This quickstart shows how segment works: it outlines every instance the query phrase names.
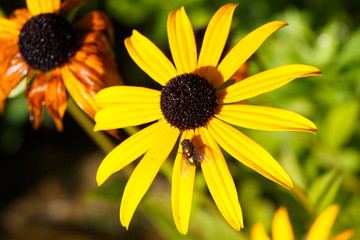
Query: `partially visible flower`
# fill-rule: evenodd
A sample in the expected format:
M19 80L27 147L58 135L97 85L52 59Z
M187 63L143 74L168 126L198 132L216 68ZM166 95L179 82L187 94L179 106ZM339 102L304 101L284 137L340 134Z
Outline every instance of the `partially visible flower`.
M95 130L107 130L155 122L128 138L107 155L99 167L97 174L97 181L100 186L111 175L145 154L133 172L125 188L120 209L120 219L123 226L128 227L135 210L157 174L161 166L179 140L189 139L193 145L211 160L201 164L202 171L210 192L220 212L232 227L237 230L243 227L243 219L235 184L219 145L236 159L268 178L289 189L293 186L291 179L275 159L263 148L231 125L263 130L288 131L301 131L316 132L316 125L309 120L293 112L267 107L243 104L243 100L253 97L280 87L296 78L321 74L317 68L298 64L282 66L248 77L229 86L228 81L269 36L288 23L280 21L271 22L258 28L239 41L224 58L220 60L230 29L233 13L237 4L226 4L215 13L207 27L200 52L198 57L193 29L183 7L169 13L167 24L168 39L174 64L148 39L135 30L132 35L125 40L125 45L131 57L141 69L162 86L161 91L140 87L126 86L110 87L99 92L95 101L101 109L95 116ZM183 234L187 234L190 215L196 167L190 166L186 175L181 174L181 168L185 165L180 145L173 168L172 185L172 205L174 220L177 228Z
M109 18L103 13L94 11L85 16L74 25L70 24L65 18L71 10L83 3L83 0L67 0L62 3L58 0L26 0L28 9L23 8L15 10L8 18L0 18L0 113L3 112L5 101L12 90L26 77L27 83L26 93L31 120L34 128L38 128L42 120L44 105L53 118L59 132L63 129L62 121L67 105L67 90L80 108L93 118L98 109L95 105L95 96L98 91L107 86L118 85L122 83L117 71L114 59L111 54L112 50L113 32L112 25Z
M340 208L338 204L333 204L326 209L316 218L309 231L307 235L306 240L328 240L331 232L332 227L335 221L338 214ZM280 207L275 213L273 218L272 225L272 240L291 240L295 239L288 213L285 207ZM270 240L270 237L268 236L262 223L256 223L251 230L251 240ZM347 240L351 238L356 232L352 229L343 232L330 239L333 240Z

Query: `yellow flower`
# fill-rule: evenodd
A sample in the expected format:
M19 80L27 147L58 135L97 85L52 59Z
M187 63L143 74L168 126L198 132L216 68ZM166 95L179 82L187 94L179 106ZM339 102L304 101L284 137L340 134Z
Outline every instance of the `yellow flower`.
M331 229L334 223L340 209L339 205L333 204L323 211L316 219L312 225L307 235L307 240L328 240L330 235ZM277 240L291 240L295 239L288 213L285 207L280 207L275 213L273 218L272 225L272 239ZM270 240L270 238L265 231L264 226L260 223L256 223L251 230L251 240ZM354 230L350 229L331 238L331 240L346 240L351 238L355 234Z
M132 174L125 188L120 209L121 224L127 228L137 206L154 179L163 163L174 147L180 136L180 143L186 138L210 160L200 165L210 192L219 210L231 226L238 231L243 227L242 214L235 185L219 145L236 159L268 178L289 189L293 186L290 178L283 169L269 153L255 142L229 124L255 129L280 131L287 130L316 132L316 126L310 121L295 113L284 110L260 106L253 106L237 103L243 100L277 88L296 78L321 74L317 68L303 65L289 65L276 68L249 77L221 90L219 86L226 82L255 51L269 35L287 24L280 21L271 22L260 27L245 37L218 63L228 36L236 4L227 4L220 8L212 18L207 28L198 58L193 29L183 7L170 13L168 17L167 26L168 38L174 64L148 39L135 30L129 38L125 39L125 45L130 55L140 68L163 87L161 91L132 86L121 86L104 89L97 94L96 102L101 109L95 117L95 130L106 130L131 126L157 121L128 138L107 155L99 167L97 174L97 181L100 186L110 175L126 166L145 153L142 159ZM186 175L181 174L181 169L184 163L180 146L174 164L172 180L172 205L174 220L179 231L183 234L187 233L190 214L196 166L190 165Z
M26 93L31 120L34 128L38 128L42 120L43 106L46 106L49 113L54 119L56 126L59 131L63 130L62 121L67 105L66 89L75 101L92 119L98 109L95 105L95 95L102 88L123 83L118 75L114 59L109 53L112 49L110 42L113 38L112 27L110 20L106 15L98 11L94 11L83 17L73 26L65 18L71 10L83 3L83 0L68 0L61 3L61 0L26 0L28 9L23 8L15 10L8 18L0 18L0 113L3 112L5 101L12 89L18 85L24 77L27 77L27 88ZM108 39L102 31L107 31Z

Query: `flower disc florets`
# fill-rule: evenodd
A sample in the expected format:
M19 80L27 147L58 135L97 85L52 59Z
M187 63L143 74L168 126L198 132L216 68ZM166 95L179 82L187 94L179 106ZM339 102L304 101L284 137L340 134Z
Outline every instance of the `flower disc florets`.
M22 57L32 68L44 71L50 70L63 64L68 61L71 56L75 53L76 47L76 32L74 28L67 20L60 16L55 14L41 14L33 17L25 23L20 33L18 44Z
M186 130L195 129L199 127L204 127L214 114L217 105L215 91L214 89L207 80L195 74L187 73L186 74L182 74L173 78L165 85L161 91L161 98L160 102L162 113L169 124L176 127L181 130Z

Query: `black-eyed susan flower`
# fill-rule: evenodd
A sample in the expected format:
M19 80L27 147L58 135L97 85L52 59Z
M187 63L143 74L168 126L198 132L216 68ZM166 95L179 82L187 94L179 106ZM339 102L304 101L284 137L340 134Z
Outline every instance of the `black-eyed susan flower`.
M306 238L308 240L328 240L333 226L337 216L340 209L340 205L334 204L327 208L316 218L314 222L311 226ZM294 240L295 236L293 232L291 223L289 218L288 213L285 207L280 207L275 213L272 222L272 240ZM251 230L251 240L270 240L270 237L268 236L262 223L256 223ZM347 240L351 238L356 232L352 229L343 232L331 238L331 240Z
M293 112L261 106L252 106L238 102L278 88L296 78L321 74L317 68L304 65L290 65L279 67L251 76L223 89L223 85L256 50L269 35L287 24L281 21L270 22L253 31L235 45L219 64L219 60L229 33L235 4L227 4L220 8L212 18L206 30L199 56L198 57L193 29L183 7L170 13L167 22L168 39L174 64L148 39L135 30L125 41L125 45L131 57L143 71L162 86L161 91L141 87L123 86L107 88L99 92L95 101L101 109L95 117L95 130L107 130L137 125L155 121L154 123L128 138L107 155L99 167L97 174L97 181L100 186L110 175L124 167L145 153L142 159L133 172L125 188L120 209L120 218L122 225L128 228L130 221L137 206L154 179L163 163L179 140L189 139L196 148L206 155L209 160L201 164L202 171L210 192L219 210L231 226L239 231L243 226L242 214L235 185L219 145L236 159L268 178L291 190L293 185L289 176L267 151L231 125L255 129L282 131L288 130L316 132L316 126L309 120ZM182 162L182 150L180 145L174 165L172 180L172 207L175 224L182 234L187 234L196 167L190 165L186 175L181 174Z
M7 18L0 18L0 112L3 111L5 101L11 91L15 87L26 77L27 81L27 88L26 93L30 115L34 128L38 128L42 120L43 106L45 106L54 120L58 131L63 130L62 121L67 105L67 90L81 109L93 118L97 109L95 105L95 95L101 89L107 86L111 86L122 82L118 75L113 56L110 55L112 48L110 43L113 38L112 26L108 17L100 12L94 11L85 16L74 25L70 24L65 18L70 11L84 2L83 0L67 0L62 3L58 0L26 0L28 8L17 9Z

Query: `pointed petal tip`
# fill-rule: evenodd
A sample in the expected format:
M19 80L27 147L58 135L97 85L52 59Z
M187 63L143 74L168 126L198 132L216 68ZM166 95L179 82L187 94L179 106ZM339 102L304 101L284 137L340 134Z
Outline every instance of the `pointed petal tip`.
M132 36L137 34L139 32L135 29L133 29L130 36L129 36L124 39L124 43L125 43L130 40L130 39Z
M292 190L294 186L293 187L293 183L291 179L289 179L290 181L286 183L284 183L286 184L282 186L285 186L287 189Z
M121 215L120 213L120 221L122 226L126 228L127 231L129 227L129 222L127 223L125 223L125 221Z
M223 7L235 8L240 4L237 3L229 3L222 6Z
M229 3L223 6L233 7L231 8L235 8L240 4L236 3Z
M318 130L316 126L314 127L316 128L312 128L308 130L315 135L316 135L316 134Z
M100 187L103 183L103 182L96 180L97 182L97 187Z
M96 180L98 188L99 187L104 183L106 179L102 178L99 173L99 168L98 171L96 175Z
M306 75L303 77L310 76L322 76L322 74L321 70L320 70L315 67L312 67L315 69L311 72L310 72Z
M93 131L96 132L101 130L98 124L96 123L93 128Z
M306 73L301 77L314 76L321 76L322 74L321 70L320 70L316 67L308 65L298 64L294 64L294 66L298 66L304 68L305 71L306 69Z
M281 179L270 179L273 181L284 187L289 190L292 190L294 187L293 183L291 179L287 173L285 172L286 175L281 177L283 178Z
M274 21L270 23L277 23L279 26L279 28L290 25L287 23L287 22L279 20L280 21Z
M288 23L284 21L279 21L281 22L283 26L285 26L290 25Z
M319 76L323 75L322 74L321 70L317 69L318 70L314 72L314 75Z
M179 226L177 226L177 228L180 234L185 235L187 234L188 230L188 228L184 229L183 229Z
M233 228L234 229L237 231L239 231L244 228L244 225L242 217L239 218L239 220L238 218L236 222L234 218L234 221L231 225Z
M136 35L134 36L138 35L142 35L135 29L132 30L132 35L130 36L133 36Z

